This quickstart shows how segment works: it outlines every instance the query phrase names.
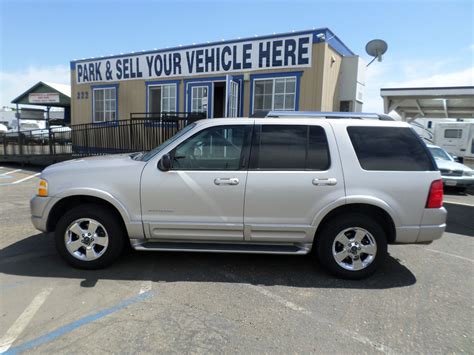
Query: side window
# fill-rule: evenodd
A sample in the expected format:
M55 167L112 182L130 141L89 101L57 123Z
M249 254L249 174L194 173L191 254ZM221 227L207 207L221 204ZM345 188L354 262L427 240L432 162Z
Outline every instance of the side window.
M353 126L347 128L352 143L361 166L364 170L393 171L429 171L436 170L433 160L425 145L413 130L407 127L373 127Z
M173 159L172 170L240 170L242 166L241 161L245 139L250 129L249 125L240 125L238 126L224 126L212 127L204 130L191 137L174 149L171 154Z
M323 128L319 126L293 125L263 125L259 127L256 127L252 145L250 169L259 170L326 170L329 166L329 151L326 136Z
M330 165L330 158L328 145L327 138L325 132L323 128L319 126L309 126L309 139L307 161L307 169L314 170L327 170Z
M444 137L447 138L455 139L462 138L462 129L446 129L444 132Z

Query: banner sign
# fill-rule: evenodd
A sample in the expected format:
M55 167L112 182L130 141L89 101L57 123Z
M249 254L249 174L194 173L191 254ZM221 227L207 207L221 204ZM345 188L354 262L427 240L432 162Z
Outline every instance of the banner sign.
M28 102L32 104L41 103L59 103L60 101L60 97L58 93L30 93L29 96Z
M134 54L109 59L80 61L75 63L76 84L118 81L126 80L168 78L180 76L187 77L197 75L239 72L269 69L307 67L311 67L312 51L312 34L294 36L278 37L267 39L261 39L217 45L194 47L187 49L144 54Z

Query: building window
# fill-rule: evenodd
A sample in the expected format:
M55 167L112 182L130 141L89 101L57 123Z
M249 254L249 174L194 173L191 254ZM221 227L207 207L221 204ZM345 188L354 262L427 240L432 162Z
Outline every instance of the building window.
M177 103L176 95L177 96L177 84L163 84L161 85L152 85L148 87L149 93L149 103L148 112L158 113L165 112L177 112L176 102Z
M275 110L294 111L296 106L296 77L285 77L283 78L255 79L254 84L254 96L253 101L254 103L253 112Z
M204 86L195 86L197 87L192 87L192 94L191 111L194 112L203 112L207 114L208 108L207 110L208 91L207 93L208 88Z
M102 122L113 121L117 119L116 91L116 87L108 87L106 88L101 88L93 89L94 114L93 121L98 123Z

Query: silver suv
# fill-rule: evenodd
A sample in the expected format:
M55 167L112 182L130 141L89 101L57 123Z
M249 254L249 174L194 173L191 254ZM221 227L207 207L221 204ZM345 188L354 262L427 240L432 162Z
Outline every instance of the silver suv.
M441 176L426 146L407 123L386 120L383 116L348 114L305 114L292 113L263 118L211 119L192 123L161 145L150 152L79 159L52 165L42 172L37 195L31 201L32 220L36 228L45 232L54 231L58 252L73 266L86 269L102 268L112 263L129 243L133 249L143 251L171 251L313 255L325 269L339 277L357 279L370 275L380 266L387 254L387 243L426 243L440 238L445 228L446 212L442 205L443 191Z

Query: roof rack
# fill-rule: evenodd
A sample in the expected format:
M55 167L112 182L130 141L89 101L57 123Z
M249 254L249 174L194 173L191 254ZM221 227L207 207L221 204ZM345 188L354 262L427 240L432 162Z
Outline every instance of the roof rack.
M300 117L314 118L337 119L373 119L387 121L393 121L394 119L388 115L383 114L369 113L347 112L324 112L302 111L269 111L264 115L259 115L259 117L274 118L283 118Z

